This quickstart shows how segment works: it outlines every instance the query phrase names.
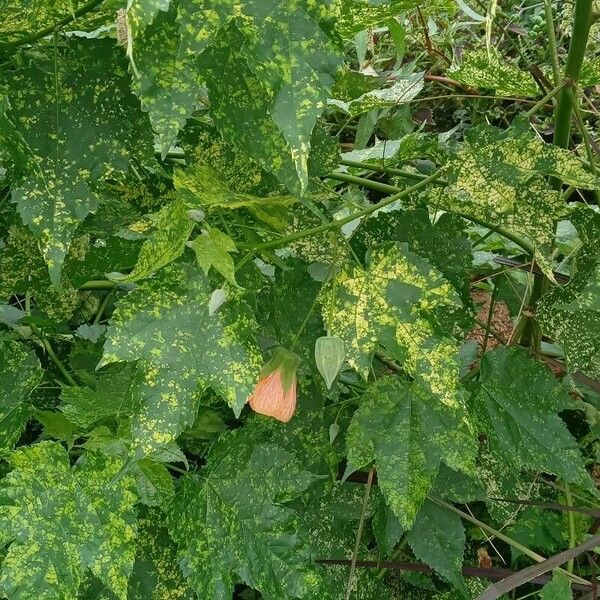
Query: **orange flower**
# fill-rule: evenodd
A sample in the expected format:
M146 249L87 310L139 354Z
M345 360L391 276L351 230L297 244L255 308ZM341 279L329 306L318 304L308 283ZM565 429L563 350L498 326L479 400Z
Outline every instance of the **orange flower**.
M280 348L275 351L272 359L261 370L260 378L253 393L248 397L248 402L253 410L257 413L272 417L284 423L288 423L294 414L296 407L296 372L299 362L299 357L295 354L284 349Z

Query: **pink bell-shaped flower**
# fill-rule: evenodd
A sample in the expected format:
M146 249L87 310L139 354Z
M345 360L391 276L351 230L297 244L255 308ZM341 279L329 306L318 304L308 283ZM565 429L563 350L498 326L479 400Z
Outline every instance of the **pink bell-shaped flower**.
M260 378L253 392L247 400L251 407L257 413L272 417L282 422L286 423L290 421L296 409L296 373L300 360L297 354L282 348L277 348L274 353L272 359L261 368Z

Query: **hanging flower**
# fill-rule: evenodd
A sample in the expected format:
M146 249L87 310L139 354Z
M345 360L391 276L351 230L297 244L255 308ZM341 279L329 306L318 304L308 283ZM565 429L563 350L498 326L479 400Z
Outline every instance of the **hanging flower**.
M277 348L269 362L265 364L261 370L260 377L255 389L248 399L251 408L257 413L272 417L286 424L292 417L296 408L296 371L300 362L298 355L283 348Z

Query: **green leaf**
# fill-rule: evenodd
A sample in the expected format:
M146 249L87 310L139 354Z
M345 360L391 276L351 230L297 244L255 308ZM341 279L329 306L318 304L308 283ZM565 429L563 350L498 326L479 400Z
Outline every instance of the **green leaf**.
M0 455L4 455L8 451L12 450L19 439L31 414L31 407L28 401L31 394L40 382L43 376L43 372L39 361L33 352L23 344L11 339L5 334L0 334Z
M365 487L359 484L332 482L327 482L322 488L318 488L311 501L307 505L301 516L301 530L312 554L317 558L325 557L333 559L351 560L355 541L356 532L361 516ZM343 600L348 580L348 567L344 565L319 565L317 575L321 575L320 586L306 597L312 600ZM356 600L369 600L386 597L386 589L375 570L358 568L355 574L355 581L352 587L352 598ZM363 559L376 559L368 545L368 539L366 534L360 545L359 556ZM370 519L372 512L373 501L370 501L364 519ZM374 487L371 491L371 499L378 493Z
M495 48L473 50L466 53L460 66L449 71L450 76L457 81L470 87L494 90L497 95L506 96L528 97L537 96L539 91L531 74L522 70L500 54Z
M97 209L99 180L129 169L130 160L153 161L152 141L147 134L147 121L130 89L130 83L123 60L116 52L112 40L70 40L67 50L55 57L50 51L33 59L25 59L22 65L8 76L11 109L8 114L35 156L34 165L23 180L12 189L12 196L22 218L38 240L54 285L59 281L61 268L76 229L86 216Z
M337 107L353 117L358 116L371 110L378 110L392 107L396 107L411 101L419 94L423 87L423 73L415 73L403 78L397 79L391 87L379 89L367 92L356 98L349 101L345 101L334 99L329 99L329 104Z
M235 279L235 267L233 259L230 253L237 252L235 242L226 234L215 228L202 231L201 235L195 238L190 244L195 253L199 267L207 274L212 267L222 275L232 285L237 286Z
M197 388L211 387L239 414L253 388L259 373L262 359L253 341L255 322L242 298L231 298L213 315L209 315L208 306L212 291L206 278L190 266L171 266L160 271L155 278L143 283L119 302L109 327L102 364L120 361L139 361L144 374L141 409L133 415L132 434L135 442L145 454L173 441L185 428L193 423L196 409L195 394Z
M125 365L116 365L117 368L110 368L100 372L93 387L82 387L66 386L62 388L60 409L69 420L80 427L86 429L96 422L109 418L119 419L128 417L138 408L140 401L140 375L133 363Z
M10 108L10 104L8 100L4 95L0 95L0 163L6 166L12 164L19 175L24 169L31 167L33 156L31 150L22 136L16 128L14 124L6 114Z
M2 0L0 7L2 18L0 22L0 45L8 43L23 43L29 35L39 31L47 31L51 32L65 19L72 18L75 10L86 4L85 0ZM108 25L113 22L115 12L121 5L121 0L106 0L100 7L96 7L93 13L77 19L71 26L81 31L91 31L103 25Z
M407 11L422 6L418 0L384 0L380 2L376 0L336 0L336 31L345 39L351 39L358 33L367 29L371 29L383 24L389 17L394 17ZM436 0L427 5L428 10L450 5L446 0Z
M84 446L90 451L102 454L112 459L119 459L125 462L127 471L135 480L139 502L150 507L158 507L165 509L170 504L175 492L173 479L164 462L181 462L181 452L174 443L152 454L151 458L144 458L140 460L131 461L130 442L128 433L128 424L122 423L116 435L107 426L99 426L90 432Z
M558 513L535 507L526 507L518 516L511 518L516 522L507 528L506 533L512 538L530 549L534 549L548 555L553 555L564 549L564 534L566 517ZM519 556L519 550L512 548L512 556ZM512 505L513 511L516 506Z
M366 380L374 353L383 345L388 354L400 360L405 370L441 401L448 406L460 407L462 402L458 399L458 343L445 332L440 322L445 312L459 309L462 304L454 288L426 261L408 250L406 244L389 244L371 249L368 267L364 269L354 264L345 266L335 277L323 296L323 316L329 332L344 341L348 361Z
M166 152L195 106L201 74L207 88L212 115L220 131L294 191L306 189L308 182L308 164L312 134L319 116L322 112L340 59L319 21L329 15L327 8L305 0L291 0L282 5L277 2L266 3L249 0L239 3L228 0L207 3L203 0L183 0L167 13L158 14L158 9L167 10L166 2L134 2L132 15L134 37L130 51L137 77L133 85L153 123L161 152Z
M443 214L432 223L427 208L419 206L411 210L382 211L371 217L358 229L351 241L352 246L361 258L369 248L378 244L381 239L392 241L406 242L410 250L429 261L460 294L463 303L470 302L470 284L468 273L473 261L473 255L470 241L465 234L465 223L463 219L449 213Z
M154 231L144 243L141 249L136 266L132 272L127 275L111 274L111 278L119 283L134 282L147 277L174 261L184 252L185 245L194 227L194 221L190 218L186 204L180 200L176 201L163 207L155 216L153 220Z
M277 2L264 3L253 0L237 3L227 0L221 0L212 8L207 8L201 0L186 0L180 4L179 19L183 45L187 52L201 52L202 72L208 91L212 115L219 130L243 150L254 157L267 171L272 173L292 191L303 192L308 184L308 160L312 133L319 116L323 111L339 62L338 55L319 23L320 18L327 15L326 7L304 0L290 0L284 4ZM243 26L235 27L234 16L243 21Z
M165 12L169 10L170 0L128 0L127 9L127 18L128 26L133 37L143 30L154 21L159 16L161 11Z
M3 503L0 509L0 524L12 542L2 565L0 589L3 594L16 600L36 600L43 598L50 600L76 600L84 573L89 570L109 587L120 600L127 600L127 583L135 558L136 517L135 512L136 497L132 480L126 475L117 477L123 464L94 454L86 454L72 470L68 455L58 443L45 442L20 449L11 456L12 471L2 482Z
M426 563L447 580L456 588L463 590L463 597L466 592L462 572L463 558L465 547L465 530L459 516L428 500L421 507L411 530L407 535L407 540L417 559Z
M582 88L596 86L600 81L600 66L598 65L598 61L593 59L584 59L579 79L579 84Z
M404 530L400 523L399 519L387 505L382 495L378 493L378 499L372 521L373 533L377 542L380 558L384 558L390 555L404 534Z
M469 130L462 147L455 159L450 162L448 178L450 185L444 188L437 188L429 193L430 202L438 208L465 215L469 218L502 227L522 238L534 248L537 261L546 274L553 280L551 251L554 241L555 222L568 212L560 193L549 186L544 175L557 176L567 183L584 187L596 187L600 185L598 179L585 172L582 165L570 152L536 140L533 133L524 132L520 123L514 129L503 131L487 126L479 126Z
M143 110L147 111L155 133L156 144L164 157L195 108L201 83L201 76L195 55L184 51L179 30L179 25L176 21L177 14L176 3L168 10L169 0L153 0L149 2L134 1L128 12L128 17L132 36L130 54L134 71L132 89L140 99Z
M544 366L530 358L524 350L504 348L486 353L481 364L480 384L474 397L474 409L479 418L482 431L488 437L491 450L515 469L519 470L528 469L550 473L560 477L566 481L589 487L592 483L585 470L583 460L576 442L557 413L570 407L571 401L566 391Z
M354 469L376 464L379 484L387 503L399 519L402 526L407 530L414 523L418 510L433 485L442 461L452 468L469 473L473 471L476 449L474 436L470 431L466 421L466 410L447 406L414 384L409 385L396 378L386 378L372 386L361 399L361 405L354 415L347 432L346 445L349 465Z
M79 434L79 427L70 421L60 412L45 410L34 409L34 416L43 426L43 430L41 439L46 439L51 438L65 442L70 450Z
M51 320L56 321L61 321L69 319L79 303L78 295L64 274L61 278L61 290L54 287L51 282L47 266L40 252L38 242L28 228L22 225L15 224L9 227L7 236L2 241L3 246L0 255L0 297L8 300L12 296L18 294L29 295L35 302L36 308ZM14 220L19 220L17 215ZM72 244L74 249L77 244Z
M165 517L158 510L151 510L139 520L139 535L140 543L130 583L130 588L128 600L193 600L197 597L187 584L177 562L177 550L167 530Z
M593 377L600 377L600 305L598 301L600 290L600 215L586 208L582 208L574 212L571 218L579 233L582 245L576 257L574 275L567 285L554 288L543 297L538 309L537 316L543 331L561 344L566 355L568 368L571 373L581 369Z
M564 574L560 572L555 572L551 581L543 587L540 593L540 600L573 600L573 594L571 590L571 584L569 578Z
M166 528L165 517L160 511L154 510L144 511L139 520L138 544L136 558L129 584L127 600L196 600L198 597L187 584L177 562L176 548ZM115 596L100 580L89 578L83 585L80 593L79 600L116 600Z
M210 210L218 208L233 209L246 208L257 218L269 224L276 229L281 229L285 222L286 212L286 207L294 203L294 198L289 195L277 195L262 197L247 193L232 190L228 183L219 177L211 167L199 164L192 164L188 168L175 170L174 183L182 198L186 200L190 206L202 206Z
M243 428L221 436L213 446L207 458L207 466L199 473L184 476L169 514L169 530L179 549L180 563L191 585L201 596L218 600L230 600L237 579L260 591L264 598L273 600L291 597L301 597L316 583L305 554L299 546L297 535L298 522L293 511L284 504L299 496L315 479L291 453L272 443L261 443L251 432Z

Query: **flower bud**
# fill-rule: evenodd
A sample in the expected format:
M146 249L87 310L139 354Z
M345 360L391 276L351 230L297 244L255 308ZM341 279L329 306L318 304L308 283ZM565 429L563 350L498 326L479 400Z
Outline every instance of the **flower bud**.
M286 424L293 416L296 406L296 373L300 360L297 354L279 347L274 353L272 359L261 368L260 378L253 393L248 397L248 402L253 410L257 413L272 417Z

